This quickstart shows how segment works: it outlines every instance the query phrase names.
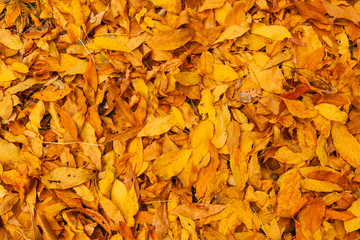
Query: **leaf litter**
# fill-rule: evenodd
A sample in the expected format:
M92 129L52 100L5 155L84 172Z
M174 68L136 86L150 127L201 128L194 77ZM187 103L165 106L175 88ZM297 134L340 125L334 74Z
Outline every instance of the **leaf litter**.
M2 124L0 142L0 239L192 239L356 239L360 237L360 86L360 45L360 1L320 0L305 1L291 0L178 0L174 1L156 0L72 0L64 1L42 0L5 0L0 3L0 119Z

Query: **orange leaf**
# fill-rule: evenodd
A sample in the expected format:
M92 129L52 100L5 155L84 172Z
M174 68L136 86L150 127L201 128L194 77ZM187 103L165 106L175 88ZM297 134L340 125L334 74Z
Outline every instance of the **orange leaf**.
M194 33L192 29L188 28L184 28L186 29L180 29L168 31L163 31L156 35L150 38L151 39L147 41L148 46L150 47L157 50L173 50L178 48L182 46L188 42L192 39Z
M338 211L331 208L325 211L325 213L324 217L344 221L352 220L353 219L357 217L352 213L349 211Z
M325 214L325 205L322 199L323 198L318 197L309 201L304 210L304 217L305 225L309 228L312 233L314 233L318 230L322 223L323 218Z
M75 141L79 140L78 139L78 134L77 127L74 121L70 115L70 114L66 112L66 111L61 108L56 108L57 113L60 115L61 121L65 129L70 135L74 140Z

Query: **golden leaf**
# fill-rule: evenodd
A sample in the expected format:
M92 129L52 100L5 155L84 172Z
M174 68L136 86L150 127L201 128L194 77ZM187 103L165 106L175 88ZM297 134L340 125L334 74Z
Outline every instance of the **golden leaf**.
M177 13L177 14L181 12L182 9L181 4L181 0L175 0L171 1L163 0L151 0L154 4L160 7L165 9L170 12Z
M250 28L249 24L246 22L244 22L240 24L242 25L232 25L230 26L223 32L221 34L218 38L214 43L216 43L221 42L225 40L234 39L240 37L247 32Z
M233 81L238 78L238 75L233 68L228 65L216 64L214 64L213 73L213 77L215 81L224 82L228 82Z
M52 171L40 177L42 182L47 188L52 189L66 189L74 187L79 185L88 181L96 175L93 171L79 168L62 167L58 167Z
M139 137L148 136L154 136L162 134L168 131L170 128L174 126L174 123L170 115L166 115L168 116L154 118L150 121L147 122L144 127L138 134L137 136Z
M205 204L193 205L183 204L176 207L176 208L172 210L172 213L179 215L195 220L208 217L210 216L218 213L227 207L229 206L227 205L223 205Z
M152 172L165 180L169 180L171 177L176 176L181 172L186 165L190 156L193 150L189 149L185 149L187 150L182 150L165 153L155 160L152 167Z
M261 35L261 36L269 38L276 41L281 41L286 38L291 38L292 36L286 27L278 25L268 25L270 26L265 26L259 27L253 30L252 31L253 34Z
M128 52L130 53L131 51L128 47L116 39L109 37L95 37L94 39L94 43L95 47L100 48L117 51Z
M164 31L160 32L156 35L155 35L148 40L147 43L151 48L158 50L173 50L178 48L182 46L191 40L194 34L192 29L188 28L183 28L185 29L180 29L169 31Z
M286 106L290 112L290 113L296 117L303 118L311 118L315 117L318 113L318 110L314 109L310 109L306 107L306 106L303 102L296 100L291 100L283 98L281 99L285 102Z
M225 0L206 0L199 9L198 11L200 12L210 9L218 8L224 5Z
M337 121L343 124L346 124L348 117L349 116L345 113L347 112L340 111L340 109L334 105L326 103L322 103L315 106L314 109L317 109L319 112L319 114L330 120L335 121Z
M11 165L12 164L16 164L23 160L22 159L20 148L12 143L0 138L0 156L1 154L0 162L3 164L7 164Z
M178 72L180 73L173 74L173 77L181 84L185 86L195 85L201 81L201 77L199 74L192 72Z
M307 179L302 180L301 184L303 188L309 191L322 192L328 192L339 191L343 191L343 188L342 188L338 185L334 183L307 178Z
M125 186L122 182L117 179L113 182L113 186L111 192L111 199L120 210L126 221L126 224L131 227L135 224L134 220L134 216L138 211L139 207L137 199L137 197L134 186L132 185L129 192L127 191Z
M346 161L351 165L357 168L358 167L360 166L360 145L356 138L353 136L343 124L336 122L332 122L331 135L333 139L334 145L336 150L340 155Z
M236 184L241 190L244 189L248 180L248 176L247 161L246 159L237 147L234 147L234 149L230 157L230 167L232 171L234 178Z
M300 172L296 169L292 169L281 176L278 181L280 184L280 189L278 193L277 200L277 208L276 210L278 215L282 217L291 217L295 215L300 209L304 205L304 200L302 199L302 195L300 191L301 181Z
M23 44L19 36L16 35L11 33L9 30L1 28L0 30L0 34L1 38L0 39L0 43L1 43L7 47L14 50L19 50L23 48Z

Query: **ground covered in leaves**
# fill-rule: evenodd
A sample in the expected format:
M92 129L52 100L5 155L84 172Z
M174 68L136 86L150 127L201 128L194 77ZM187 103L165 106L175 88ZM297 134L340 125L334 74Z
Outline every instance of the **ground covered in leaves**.
M105 239L118 240L173 239L177 240L276 239L358 239L360 235L360 103L360 26L360 2L337 0L125 0L6 0L0 2L0 185L0 239Z

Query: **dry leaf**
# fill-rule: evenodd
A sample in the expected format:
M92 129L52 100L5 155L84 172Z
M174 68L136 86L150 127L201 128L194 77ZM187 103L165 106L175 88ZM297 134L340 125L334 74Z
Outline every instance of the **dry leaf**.
M1 43L7 47L14 50L19 50L23 48L23 44L19 36L16 35L10 32L9 30L5 29L0 29L0 35L2 36L0 40L0 44Z
M160 34L155 35L148 40L147 43L151 48L158 50L173 50L179 48L192 39L193 35L193 30L189 28L184 28L186 29L180 29L169 31L165 31L158 33Z
M265 26L259 27L253 30L252 31L253 34L256 34L265 37L272 39L270 40L280 41L286 38L291 38L292 36L288 30L288 29L283 26L275 25L268 25L270 26Z
M356 138L352 135L351 134L343 124L337 122L333 122L332 125L331 131L331 135L333 139L334 145L336 149L340 155L342 157L351 165L355 167L358 167L360 163L360 145Z
M77 186L88 181L96 175L93 171L84 169L76 168L63 167L59 167L54 170L40 177L42 182L47 188L52 189L66 189L71 188L75 186Z
M179 174L183 169L187 163L192 151L192 150L188 149L190 150L180 150L166 153L162 155L154 161L152 168L152 172L165 180L169 180L170 178Z

